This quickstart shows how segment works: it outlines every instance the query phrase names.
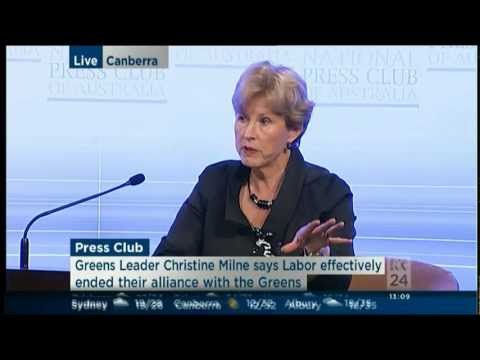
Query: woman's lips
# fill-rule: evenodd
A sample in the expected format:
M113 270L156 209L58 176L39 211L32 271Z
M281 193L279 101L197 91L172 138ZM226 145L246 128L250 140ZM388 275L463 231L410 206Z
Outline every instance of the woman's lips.
M245 154L250 155L256 153L258 150L255 149L250 147L244 146L242 148Z

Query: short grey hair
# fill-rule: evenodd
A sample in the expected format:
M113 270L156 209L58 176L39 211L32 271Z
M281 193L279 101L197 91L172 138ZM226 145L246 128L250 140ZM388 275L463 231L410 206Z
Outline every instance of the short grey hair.
M315 103L308 99L306 82L293 69L280 65L276 66L267 61L263 61L251 65L243 72L238 81L232 99L232 103L236 114L243 113L246 105L249 101L258 96L265 97L273 112L285 118L287 128L296 130L301 128L301 133L291 145L299 147L301 138L307 129Z

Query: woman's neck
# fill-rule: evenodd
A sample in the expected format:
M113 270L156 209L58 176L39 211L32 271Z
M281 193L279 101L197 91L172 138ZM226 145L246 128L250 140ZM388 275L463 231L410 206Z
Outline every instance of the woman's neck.
M250 184L252 191L256 193L259 196L274 197L278 191L291 153L289 149L287 152L279 155L277 159L267 166L259 168L252 168L250 175Z

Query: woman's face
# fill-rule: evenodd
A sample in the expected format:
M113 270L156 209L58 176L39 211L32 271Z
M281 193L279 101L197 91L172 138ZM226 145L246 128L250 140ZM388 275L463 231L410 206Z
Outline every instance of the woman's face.
M253 168L259 168L267 166L273 163L283 152L288 142L293 142L299 134L301 130L291 130L287 128L283 117L273 113L270 109L264 97L259 97L251 100L245 107L245 113L240 113L236 115L235 126L235 131L236 149L240 156L241 161L245 166Z

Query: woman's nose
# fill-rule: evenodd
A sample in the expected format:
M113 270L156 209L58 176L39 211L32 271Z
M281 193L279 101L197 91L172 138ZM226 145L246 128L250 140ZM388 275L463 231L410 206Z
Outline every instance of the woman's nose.
M255 122L253 121L249 121L244 130L244 137L249 138L253 138L255 134Z

